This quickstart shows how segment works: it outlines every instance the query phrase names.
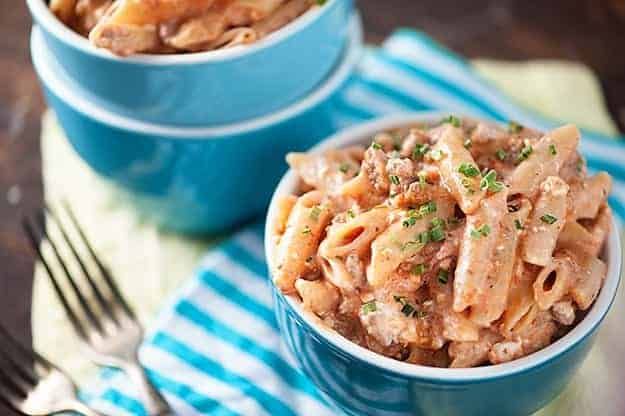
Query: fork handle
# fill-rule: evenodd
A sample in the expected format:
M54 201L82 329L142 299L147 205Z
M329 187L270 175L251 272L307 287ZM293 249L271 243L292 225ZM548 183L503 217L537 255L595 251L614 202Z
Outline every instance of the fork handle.
M124 370L131 380L138 388L142 397L143 404L149 416L165 416L171 414L171 408L160 393L149 380L145 371L138 361L127 364L124 368Z

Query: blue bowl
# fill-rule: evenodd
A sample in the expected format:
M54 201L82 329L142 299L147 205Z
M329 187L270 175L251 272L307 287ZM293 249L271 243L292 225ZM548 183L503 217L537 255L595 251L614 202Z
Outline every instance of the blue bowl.
M339 61L349 35L349 21L353 8L352 0L330 0L323 7L310 11L279 31L252 45L223 50L190 54L164 55L140 55L122 58L92 46L88 41L68 28L49 11L44 0L27 0L33 19L42 29L47 46L68 75L99 101L98 105L113 112L157 124L187 127L212 126L240 122L270 114L288 106L308 95L328 76Z
M613 223L613 229L603 254L608 266L608 274L598 298L584 319L569 333L549 346L533 354L508 363L467 369L444 369L414 365L387 358L352 343L331 330L319 326L319 321L303 310L298 301L284 295L273 285L273 291L276 317L285 343L304 373L311 379L331 404L347 414L354 416L368 415L399 416L407 415L483 416L528 415L547 404L563 390L583 361L593 344L597 330L613 302L620 280L622 255L617 225ZM365 124L341 133L315 147L312 151L318 151L368 143L376 132L420 122L440 121L444 114L421 113L387 118ZM277 198L295 193L299 179L290 171L278 186L268 213L265 247L270 269L275 250L275 244L270 227L278 213Z
M165 127L138 121L117 115L101 108L85 97L77 84L63 74L63 70L46 48L42 31L35 27L31 37L31 50L33 63L44 89L48 103L53 109L74 149L94 170L123 187L141 212L165 228L193 234L215 234L229 229L256 216L265 210L273 190L286 168L284 157L288 151L307 149L336 129L332 97L342 86L351 73L359 58L362 46L362 29L359 17L355 15L350 24L350 39L345 53L333 74L312 94L295 104L270 116L219 128L181 128Z

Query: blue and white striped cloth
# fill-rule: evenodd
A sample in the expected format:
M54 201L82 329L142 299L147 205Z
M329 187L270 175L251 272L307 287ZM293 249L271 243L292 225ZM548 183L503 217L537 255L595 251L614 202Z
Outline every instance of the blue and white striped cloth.
M243 230L206 255L196 274L186 286L179 291L157 320L141 352L141 358L151 377L179 415L232 415L315 416L336 415L337 411L329 407L311 383L295 366L281 345L277 324L274 318L267 271L263 256L262 225L258 224ZM337 126L346 126L389 113L419 110L442 110L506 121L511 119L546 130L557 124L515 105L483 80L462 60L420 33L403 30L393 35L382 48L367 50L359 68L335 102ZM621 219L625 217L625 145L595 132L584 131L583 152L592 170L607 170L616 180L610 204ZM85 399L102 412L115 415L137 415L144 414L135 392L121 373L107 369L95 386L84 392Z

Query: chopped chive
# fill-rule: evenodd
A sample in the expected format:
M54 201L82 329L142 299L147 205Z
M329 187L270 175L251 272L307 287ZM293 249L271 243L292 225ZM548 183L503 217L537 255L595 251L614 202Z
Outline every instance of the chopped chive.
M303 228L302 234L306 235L310 235L312 232L311 228L307 225Z
M399 185L400 184L400 180L398 176L394 175L390 175L389 178L391 182L395 185Z
M540 218L543 222L548 224L551 225L558 221L558 218L550 214L546 214L540 217Z
M412 269L412 274L418 276L422 275L426 270L427 269L427 265L423 263L422 263L415 265Z
M316 221L319 219L319 215L320 215L322 211L320 207L321 206L315 205L311 210L310 214L310 218Z
M418 175L418 184L420 188L420 189L424 189L427 184L426 178L426 174L424 172L420 172Z
M408 317L412 315L415 310L413 306L409 303L405 303L402 308L401 311L404 315Z
M466 191L466 193L471 195L475 193L475 191L472 186L472 184L470 180L466 178L462 178L461 181L462 184Z
M404 220L402 224L402 226L407 228L412 226L416 224L417 219L415 216L411 216Z
M528 159L529 157L533 152L533 148L531 145L527 144L521 151L516 160L518 164L519 163Z
M484 224L477 230L484 236L488 236L490 233L491 229L489 225L488 224Z
M458 117L451 115L450 115L441 120L441 124L446 124L446 123L450 124L455 127L460 127L461 125L461 121Z
M347 211L347 215L351 218L355 218L356 216L352 209L348 209Z
M496 156L500 161L504 161L506 159L507 155L507 153L502 149L500 149L495 152Z
M425 231L418 234L417 239L420 244L425 245L429 243L430 241L430 233L426 231Z
M583 171L584 162L583 158L580 157L577 162L576 165L576 170L579 174L580 173Z
M496 181L497 175L495 170L492 169L486 173L480 182L480 190L487 190L495 193L503 190L504 186L503 182Z
M434 227L430 232L430 237L431 241L435 242L439 242L444 240L446 236L444 231L442 227Z
M429 151L430 147L428 144L424 144L418 143L413 150L412 154L412 158L416 160L422 159L424 155Z
M480 173L479 169L475 166L471 164L464 162L463 161L458 168L458 172L462 173L464 176L469 177L475 177L480 175Z
M415 317L419 318L423 318L427 317L428 314L427 311L419 310L418 309L415 313Z
M519 219L515 219L514 223L517 230L523 230L524 228L523 224L522 223Z
M517 134L521 132L524 129L523 125L522 125L515 121L511 120L510 120L508 124L508 132L510 133Z
M555 156L556 154L557 156L557 150L555 144L550 144L549 149L550 153Z
M483 225L479 227L476 229L472 229L470 233L471 238L477 240L478 240L483 237L485 237L489 235L491 230L490 226L487 224L483 224Z
M369 313L374 312L378 309L377 308L375 301L369 301L371 302L367 302L362 305L361 310L363 315L367 315Z
M382 149L382 145L378 144L380 143L374 142L373 142L371 146L373 149L378 150Z
M438 280L441 284L445 284L448 283L449 273L449 271L445 269L441 268L438 273L437 278L438 276Z
M349 170L350 169L350 165L347 163L342 163L339 168L339 170L343 173L347 173Z

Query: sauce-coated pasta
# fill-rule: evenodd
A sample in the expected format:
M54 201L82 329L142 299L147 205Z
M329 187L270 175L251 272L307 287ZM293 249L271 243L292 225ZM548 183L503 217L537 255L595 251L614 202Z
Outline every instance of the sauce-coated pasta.
M77 32L89 38L92 44L98 47L108 49L118 55L125 56L137 53L161 54L205 51L252 43L283 27L307 11L324 3L317 0L51 0L49 7L58 18Z
M305 310L316 315L326 325L357 344L384 355L414 364L444 367L469 367L507 362L543 349L575 325L598 296L608 268L598 256L611 227L611 212L607 204L612 179L604 172L588 178L583 158L577 153L580 132L571 124L545 134L511 123L507 130L493 123L449 117L434 125L417 125L377 134L368 147L355 147L318 154L290 154L288 161L301 178L301 195L286 197L273 228L277 255L271 262L274 279L281 291L300 299Z

